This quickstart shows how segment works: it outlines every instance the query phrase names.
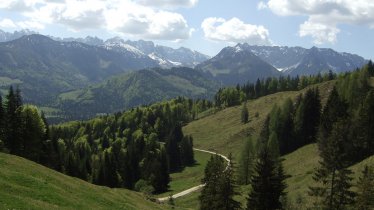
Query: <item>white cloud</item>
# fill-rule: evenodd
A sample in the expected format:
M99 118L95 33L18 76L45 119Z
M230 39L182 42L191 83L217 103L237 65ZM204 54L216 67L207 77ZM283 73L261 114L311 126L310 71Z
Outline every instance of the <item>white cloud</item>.
M302 37L306 36L310 36L314 39L314 43L318 45L328 42L329 43L335 43L337 40L337 35L340 31L339 29L334 26L330 26L323 24L315 23L307 21L300 25L299 36Z
M348 0L302 0L269 0L266 5L273 13L282 16L292 16L296 15L301 16L307 16L308 20L299 26L299 34L301 37L306 36L311 36L314 38L314 42L320 44L328 42L333 43L337 41L337 34L341 31L336 27L341 24L362 25L374 28L374 1L370 0L354 0L356 1Z
M38 0L0 0L0 7L1 9L5 9L9 11L20 12L28 11L32 10L34 6L38 3Z
M0 21L0 27L3 28L15 28L30 29L34 29L39 30L44 28L44 25L41 24L37 22L29 21L21 21L15 22L9 19L4 19Z
M25 3L29 2L29 10L24 10L20 13L25 18L24 22L16 25L21 26L29 25L35 28L40 28L50 24L59 24L65 26L69 29L75 31L79 31L87 29L105 29L112 32L124 34L141 38L165 40L181 40L188 39L191 35L193 29L188 26L187 22L182 15L174 12L170 12L145 6L132 0L10 0L10 2ZM197 0L168 1L157 0L153 2L161 7L169 5L174 7L181 6L192 6L196 4ZM0 9L10 11L11 3L7 3L0 6ZM0 2L4 1L4 3L9 1L0 0ZM147 0L140 0L145 2Z
M0 21L0 27L3 28L14 28L18 27L16 25L12 20L8 19L4 19Z
M269 37L269 32L264 26L260 25L255 25L247 24L243 22L237 18L233 18L229 20L224 20L226 19L220 18L211 17L206 19L202 22L201 26L204 32L206 38L211 40L231 42L237 43L246 42L250 44L265 45L271 45L271 41Z
M265 3L262 1L260 1L257 5L257 9L260 10L262 10L268 8L266 3Z
M140 4L146 6L150 6L160 8L173 9L181 7L191 7L195 6L198 2L198 0L135 0Z

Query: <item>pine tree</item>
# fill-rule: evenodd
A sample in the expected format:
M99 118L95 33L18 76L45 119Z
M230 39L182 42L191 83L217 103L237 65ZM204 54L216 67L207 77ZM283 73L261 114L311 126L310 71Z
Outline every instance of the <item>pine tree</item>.
M374 174L372 170L372 169L367 166L366 165L363 171L362 170L362 175L359 179L358 183L357 184L357 189L356 206L355 204L356 209L365 210L370 210L374 209Z
M210 159L207 164L204 171L204 177L201 182L206 184L205 185L201 192L201 195L199 196L200 204L200 209L202 210L219 209L223 209L223 205L221 201L221 199L219 195L218 183L220 182L220 178L224 169L225 169L224 161L220 156L216 155L210 157Z
M38 112L38 110L35 106L27 105L22 108L21 114L22 124L20 125L22 128L21 135L21 139L24 139L21 143L21 147L24 148L23 151L22 156L34 161L39 162L42 150L43 140L45 137L45 125Z
M219 185L220 187L221 196L220 196L223 203L223 208L221 209L230 210L236 210L241 208L241 204L233 198L234 196L239 194L236 189L237 188L236 184L236 180L234 178L234 168L235 166L233 160L231 152L228 156L229 161L228 165L223 172L222 175Z
M266 146L260 152L258 162L256 163L254 176L253 174L252 179L252 189L247 200L247 210L269 210L282 209L281 197L285 197L287 195L284 191L286 187L285 180L286 176L284 175L283 168L281 164L278 160L274 160ZM276 163L279 162L279 165Z
M334 124L330 135L326 140L326 142L320 152L321 159L320 166L316 171L313 178L316 183L314 186L310 187L309 195L314 196L316 199L315 206L325 209L334 210L341 209L350 204L353 203L354 193L350 190L352 178L351 177L352 172L346 168L350 164L347 160L347 154L344 145L347 140L349 129L349 123L345 120L340 120Z
M7 99L5 104L6 112L6 116L5 139L5 145L9 150L11 154L22 155L24 151L24 149L22 143L22 132L21 111L20 107L22 106L22 102L19 90L18 88L15 94L12 86L11 86L7 95L6 98Z
M292 100L288 98L282 107L282 110L280 114L280 127L278 135L277 134L279 145L279 151L281 155L283 155L293 151L296 149L296 143L294 131L294 122L293 118L294 112L294 108Z
M340 97L337 91L335 85L330 94L326 104L321 115L321 119L320 123L319 132L318 145L322 151L325 147L326 140L330 135L334 123L335 123L340 119L345 119L349 116L347 110L348 106Z
M202 182L206 184L201 193L199 197L201 210L208 210L212 209L219 210L231 210L240 209L240 203L234 200L233 196L237 194L235 187L235 182L233 176L234 173L231 164L227 168L224 159L217 155L213 155L208 162L205 171L205 175Z
M241 122L244 124L248 123L249 119L249 115L247 106L246 102L244 102L242 107L241 116Z
M295 118L295 132L298 139L298 147L304 146L304 145L315 142L319 123L320 119L320 114L321 106L318 89L309 89L306 93L301 102L297 108Z
M182 127L181 127L180 123L177 123L170 133L166 143L166 149L168 156L169 167L170 171L175 171L180 169L182 165L181 159L180 148L179 143L182 141L183 137Z
M242 151L241 150L241 155L239 160L238 177L238 183L246 185L250 183L250 178L252 174L254 162L255 158L253 142L252 138L248 138L246 141Z
M185 166L193 165L195 163L193 147L193 140L192 136L184 136L180 144L181 153L181 157L182 165Z
M5 117L5 113L3 105L3 101L1 95L0 96L0 140L2 143L3 145L5 142L4 143L5 139L5 122L6 118Z

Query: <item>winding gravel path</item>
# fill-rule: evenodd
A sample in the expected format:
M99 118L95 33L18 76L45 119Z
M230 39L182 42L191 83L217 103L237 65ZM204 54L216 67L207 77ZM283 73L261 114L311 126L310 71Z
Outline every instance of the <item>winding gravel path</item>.
M205 186L205 183L190 188L181 192L177 193L173 195L172 196L173 200L174 199L187 195L191 193L199 190ZM225 171L230 165L230 160L225 156L221 154L211 151L201 149L193 148L193 150L203 152L212 154L216 154L223 158L223 159L227 161L228 164L227 165ZM157 198L158 201L160 202L164 202L168 200L169 200L170 196L166 196L168 197Z

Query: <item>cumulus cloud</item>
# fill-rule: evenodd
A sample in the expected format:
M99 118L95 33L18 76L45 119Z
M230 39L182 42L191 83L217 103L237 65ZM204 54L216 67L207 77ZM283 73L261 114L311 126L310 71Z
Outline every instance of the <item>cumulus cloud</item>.
M337 40L337 35L340 31L339 29L334 26L330 26L323 24L306 21L306 22L300 25L299 36L302 37L306 36L310 36L314 39L314 43L318 45L325 43L335 43Z
M198 2L198 0L137 0L138 3L145 6L150 6L154 7L161 8L173 9L181 7L191 7L195 6Z
M182 15L177 13L158 9L142 5L139 2L146 2L146 0L133 1L133 0L37 0L9 0L11 1L0 0L6 4L1 4L0 9L9 11L13 4L8 2L29 3L29 10L22 10L21 14L26 20L21 24L24 26L29 25L37 28L49 24L59 24L65 26L69 29L74 31L78 31L86 29L105 29L114 32L142 38L165 40L179 40L188 39L191 35L193 29L188 26L187 22ZM155 0L153 4L162 6L192 6L197 3L197 0L183 0L179 1L165 0ZM20 27L21 23L16 25Z
M337 34L341 31L337 26L342 24L361 25L369 26L369 27L374 28L374 2L371 0L328 0L324 1L318 0L270 0L266 3L266 7L270 9L273 13L282 16L307 16L309 19L299 26L299 34L301 37L306 36L311 36L316 44L322 44L327 42L332 43L337 42Z
M14 28L18 27L16 25L12 20L8 19L3 19L1 20L0 21L0 27L3 28Z
M257 5L257 9L260 10L266 9L267 7L266 3L265 3L262 1L260 1Z
M30 29L39 30L44 28L44 25L41 24L37 22L31 21L19 21L15 22L9 19L3 19L1 20L0 21L0 27L3 28L15 28Z
M34 6L38 3L38 0L27 0L29 1L23 0L0 0L0 7L1 9L5 9L9 11L20 12L28 11L32 10Z
M226 20L222 18L211 17L206 19L202 22L201 26L204 32L206 38L211 40L231 42L237 43L246 42L250 44L265 45L271 45L271 41L269 37L269 32L264 26L260 25L255 25L247 24L243 22L237 18L233 18L229 20Z

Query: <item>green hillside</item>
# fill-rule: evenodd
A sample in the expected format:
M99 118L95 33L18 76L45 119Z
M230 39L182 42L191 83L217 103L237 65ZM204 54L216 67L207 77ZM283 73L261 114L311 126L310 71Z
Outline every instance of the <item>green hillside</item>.
M300 93L304 93L308 88L298 91L291 91L281 92L265 96L258 99L249 101L247 105L249 112L249 116L250 122L246 124L242 124L240 120L241 114L241 105L224 109L216 113L192 122L187 125L183 128L184 133L188 135L192 135L194 139L194 145L196 148L200 148L218 152L222 154L228 154L229 152L233 153L234 157L238 157L240 149L243 144L243 141L246 140L249 135L256 137L260 131L266 117L270 112L274 104L282 105L287 98L295 99ZM320 92L322 104L326 102L330 91L335 83L335 81L329 81L318 85Z
M94 185L76 178L70 177L27 160L16 156L0 153L0 209L132 209L136 210L157 209L170 209L167 205L157 204L148 200L141 194L131 191L123 189L114 189Z
M202 72L188 68L173 68L171 69L150 69L135 71L130 73L119 75L99 84L86 88L64 93L59 95L59 99L57 107L73 119L86 119L101 113L112 113L137 106L144 105L167 100L180 96L184 96L190 98L212 98L219 86L216 82L206 79Z
M249 135L256 137L258 136L265 119L267 115L271 110L274 104L282 105L287 98L295 99L300 93L304 93L309 87L300 91L295 91L281 92L249 101L247 105L250 117L250 122L246 124L242 124L240 120L242 106L237 106L224 109L217 112L190 123L183 128L184 133L188 135L192 135L194 139L194 147L215 151L222 154L227 154L231 152L234 156L234 161L238 160L243 143L247 139ZM289 199L294 203L301 202L305 205L310 204L311 200L307 194L308 188L313 182L312 177L314 170L318 165L319 158L317 144L309 144L291 153L284 156L283 166L286 172L291 177L286 180L288 186L287 190ZM188 196L176 200L176 204L181 207L192 207L192 209L198 209L198 191ZM328 96L336 81L331 81L316 85L320 91L322 106L326 103ZM354 184L366 164L374 166L374 155L357 164L350 167L354 173ZM245 205L250 186L240 186L241 195L236 198Z

